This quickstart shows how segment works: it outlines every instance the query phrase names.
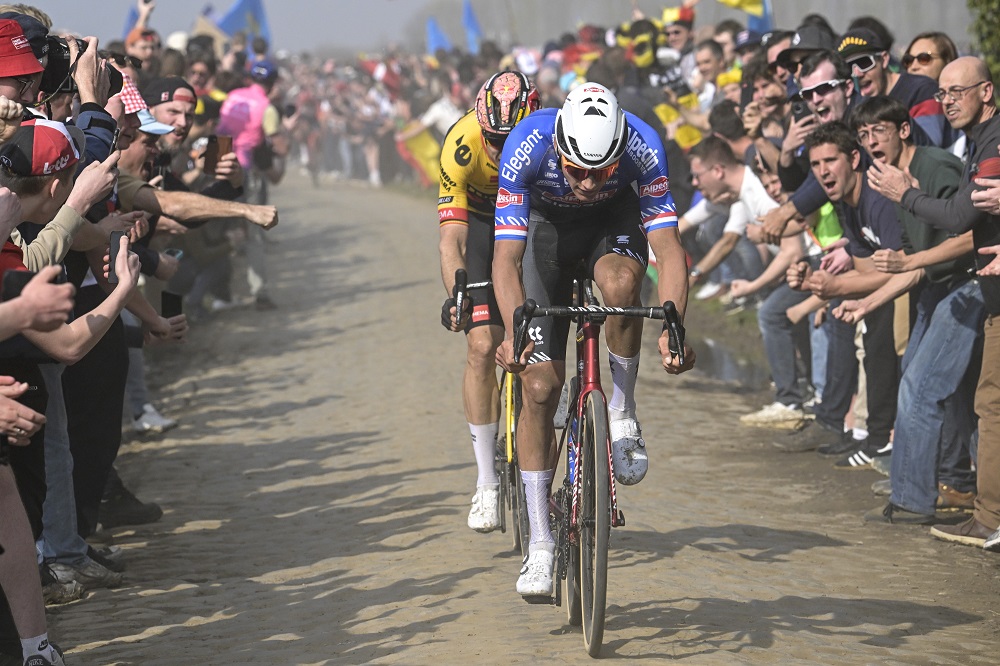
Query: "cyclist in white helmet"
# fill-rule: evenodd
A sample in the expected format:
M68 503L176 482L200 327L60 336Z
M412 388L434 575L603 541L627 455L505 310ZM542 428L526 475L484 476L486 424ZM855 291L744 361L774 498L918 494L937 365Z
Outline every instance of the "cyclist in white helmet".
M640 305L640 289L650 246L658 258L659 302L674 301L683 320L687 299L687 264L679 238L664 149L658 133L634 115L621 110L614 94L603 86L588 82L571 91L562 108L536 111L512 130L499 162L500 177L495 219L494 288L506 334L497 354L498 364L522 376L522 409L518 427L518 457L525 485L531 528L529 555L517 584L518 593L527 596L551 594L554 542L548 522L548 494L557 461L553 420L564 379L568 319L533 319L532 342L519 360L512 357L513 310L528 296L541 305L569 304L574 276L581 267L597 284L607 306ZM608 401L616 480L626 485L640 482L649 465L635 410L634 394L643 320L609 317L605 326L614 391ZM669 351L665 332L658 342L664 370L676 375L694 365L694 353L686 347L684 366Z

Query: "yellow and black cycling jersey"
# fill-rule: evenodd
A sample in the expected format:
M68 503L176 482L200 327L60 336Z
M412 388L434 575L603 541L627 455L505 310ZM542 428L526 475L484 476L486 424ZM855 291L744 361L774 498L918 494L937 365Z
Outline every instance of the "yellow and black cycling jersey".
M441 151L440 164L438 211L440 225L455 223L468 224L469 211L490 219L494 216L498 185L498 166L489 157L475 111L471 110L453 125L446 136Z

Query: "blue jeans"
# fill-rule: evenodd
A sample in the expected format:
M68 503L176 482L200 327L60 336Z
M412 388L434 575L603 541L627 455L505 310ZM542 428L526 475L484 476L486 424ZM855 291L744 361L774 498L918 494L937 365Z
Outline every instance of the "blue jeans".
M969 378L969 369L978 370L985 307L981 290L977 282L970 281L949 290L943 285L926 285L918 301L917 317L903 361L903 374L899 392L890 475L892 482L891 502L909 511L924 514L934 514L938 492L938 463L945 463L952 484L968 485L969 463L968 450L971 434L975 428L973 405L975 382Z
M826 326L813 327L810 319L810 336L812 376L811 381L816 397L821 400L826 382L826 378L829 334Z
M786 315L787 309L803 301L810 296L810 292L795 290L782 283L765 299L758 313L758 323L772 376L776 386L776 400L782 404L802 406L803 398L798 383L795 339L797 330L802 332L808 324L804 321L793 325Z

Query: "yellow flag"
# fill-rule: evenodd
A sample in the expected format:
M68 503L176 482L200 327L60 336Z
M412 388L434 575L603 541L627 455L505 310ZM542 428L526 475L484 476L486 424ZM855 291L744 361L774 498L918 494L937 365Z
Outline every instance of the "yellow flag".
M738 9L758 17L763 16L764 11L763 0L717 0L720 2L735 9Z

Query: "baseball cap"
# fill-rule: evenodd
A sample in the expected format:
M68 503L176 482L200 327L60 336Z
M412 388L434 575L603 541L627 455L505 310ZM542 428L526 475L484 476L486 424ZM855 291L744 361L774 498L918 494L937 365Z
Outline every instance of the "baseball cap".
M172 101L197 102L197 97L193 88L187 81L180 77L161 77L151 81L143 88L142 93L143 98L149 107Z
M47 55L49 49L48 34L48 28L40 21L32 16L15 12L5 12L0 14L0 19L11 19L16 21L20 26L32 49L34 56L40 60Z
M857 28L847 32L843 35L837 48L838 52L845 61L849 60L859 55L879 53L886 50L881 41L875 33L865 28Z
M119 95L124 107L125 114L135 113L149 108L135 84L127 74L122 74L123 80L122 90Z
M137 112L141 125L138 130L147 134L160 135L164 135L174 131L173 127L164 123L157 121L148 109L144 109Z
M779 65L788 70L792 70L792 55L797 52L807 52L834 49L835 45L834 39L825 31L813 25L806 25L799 28L792 38L790 46L777 55L776 61Z
M0 77L16 77L35 74L44 70L35 56L28 40L18 22L11 19L1 19L0 24Z
M274 63L268 60L260 60L255 63L251 69L250 74L252 80L259 83L265 83L272 82L278 78L278 68Z
M60 172L73 166L78 163L84 151L86 140L82 130L74 126L41 118L36 118L23 122L10 140L0 145L0 164L18 176L44 176Z
M734 47L737 52L745 48L760 46L759 45L761 44L762 36L759 32L750 29L740 31L736 37Z

